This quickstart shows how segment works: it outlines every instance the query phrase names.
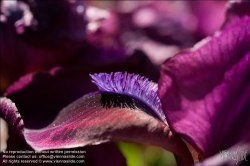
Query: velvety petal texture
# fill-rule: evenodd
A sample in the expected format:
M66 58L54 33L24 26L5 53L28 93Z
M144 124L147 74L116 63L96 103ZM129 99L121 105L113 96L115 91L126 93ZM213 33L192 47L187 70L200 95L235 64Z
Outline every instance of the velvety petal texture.
M127 71L141 74L146 76L152 80L156 81L159 77L158 69L155 68L142 51L136 51L126 59L115 63L103 63L93 60L87 61L93 63L87 63L85 57L80 57L72 64L70 64L66 67L56 67L48 71L42 71L29 74L23 77L8 88L4 95L12 100L15 104L16 109L20 112L26 128L31 129L40 129L45 127L52 123L52 122L57 116L61 109L85 94L95 91L98 89L91 81L89 73L119 71ZM89 161L90 165L95 165L91 163L96 163L96 165L103 165L103 163L107 163L107 165L118 165L116 166L124 165L125 161L122 155L112 142L104 147L101 145L94 148L86 147L88 151L92 152L86 161L91 160ZM18 135L9 134L7 150L31 149L24 144L24 140L18 139ZM106 52L89 50L85 55L90 57L91 55L100 56L104 55L105 57ZM110 153L105 154L106 157L99 157L102 158L99 162L95 161L95 153L98 153L98 156L103 156L99 151L110 151ZM8 118L4 115L7 115L12 112L6 111L0 116L3 118ZM5 119L11 124L10 117L9 115L9 119ZM15 110L14 112L10 115L15 115ZM113 157L118 159L114 161ZM115 153L111 153L112 150Z
M55 117L62 108L85 94L99 90L91 81L89 73L119 71L127 71L143 75L156 82L159 77L158 71L148 59L144 53L140 51L137 51L124 61L108 64L89 64L84 62L85 58L78 63L76 63L72 66L64 67L56 67L48 71L32 73L23 77L8 88L4 95L12 100L16 105L25 122L25 125L32 128L40 128L49 124ZM39 119L35 119L32 117L37 117L39 115Z
M50 149L72 148L103 143L109 141L115 140L145 143L162 147L176 154L176 156L182 159L180 163L189 165L192 164L192 158L184 142L176 135L171 132L168 126L144 112L143 109L148 109L139 102L134 102L134 106L133 109L128 107L126 108L121 108L114 106L108 109L104 107L102 101L103 95L99 93L94 93L82 97L62 110L53 121L50 125L40 129L32 129L24 128L22 133L27 143L34 149L38 151ZM1 101L1 113L5 115L5 119L15 127L15 123L20 122L20 115L13 117L16 113L16 108L12 106L15 105L8 99L4 97ZM7 115L4 114L6 109L9 106Z
M11 134L10 140L7 141L12 143L7 147L7 150L15 150L19 149L24 150L32 150L31 148L24 144L22 139L27 139L24 134L28 131L25 127L24 129L24 124L22 119L15 105L11 100L4 97L5 98L0 98L0 116L4 118L18 134L18 136L12 131L9 131L10 136ZM107 143L97 146L90 146L82 148L83 147L71 149L74 150L85 150L86 152L84 160L86 165L96 166L105 165L125 166L126 164L125 158L122 156L121 152L117 149L115 145L111 143ZM110 154L112 154L113 160L110 160ZM6 166L11 164L1 163L4 165L2 166ZM0 155L0 161L2 159L2 155ZM104 153L109 150L109 153ZM35 164L38 165L45 165L43 164ZM32 146L31 146L33 149L37 150ZM22 165L27 165L25 164L19 164ZM73 165L71 164L65 164L68 165ZM48 165L52 165L50 164L45 164ZM17 137L19 136L21 137L19 138ZM98 160L94 159L98 158Z
M38 129L34 129L24 128L22 133L27 143L34 149L39 151L42 150L52 149L71 148L103 143L109 141L119 140L122 141L129 141L149 144L162 147L174 153L180 160L177 161L183 165L191 165L193 161L191 156L184 142L176 135L170 131L169 127L162 122L145 113L148 108L142 103L132 100L133 107L121 107L114 105L108 109L103 104L103 98L110 98L104 94L94 93L84 96L63 109L48 126ZM20 115L13 118L17 111L12 102L8 98L3 98L1 101L1 108L0 112L5 115L4 118L15 127L15 123L19 122L18 118ZM12 106L8 110L8 115L4 114L8 105ZM114 100L117 96L112 96L110 100ZM119 99L128 100L123 97L118 96Z
M191 49L182 52L167 60L162 66L161 73L161 77L159 81L159 89L158 93L162 103L162 107L171 128L179 134L188 142L194 146L199 152L200 158L210 156L215 154L222 150L229 148L240 141L245 140L250 141L250 85L250 19L249 12L241 12L241 14L233 13L228 12L229 21L224 24L224 28L217 32L212 36L205 39L200 42ZM233 3L230 9L235 9L233 5L238 5L236 9L249 7L249 2Z
M192 158L184 142L176 135L171 132L166 124L142 111L143 108L148 108L144 105L141 109L139 106L131 108L112 107L107 110L101 102L102 94L97 94L85 96L72 104L69 104L83 95L92 91L97 90L97 87L91 82L89 73L94 73L100 71L110 72L115 70L137 72L150 78L150 80L158 80L157 72L144 54L139 51L135 51L134 54L122 62L107 65L93 64L89 65L81 61L73 66L63 67L56 67L49 71L33 73L25 76L8 88L4 95L13 101L21 115L24 122L24 138L31 147L38 150L65 148L70 148L95 144L116 140L137 142L160 146L175 153L178 158L178 162L189 165L192 164ZM11 122L5 115L6 111L1 110L5 119ZM15 108L12 113L8 111L11 115L15 115ZM138 106L141 102L136 101Z
M168 150L177 151L172 147L176 146L175 141L182 141L179 139L175 139L175 137L166 125L150 116L140 110L140 105L136 105L136 109L113 107L107 109L102 106L101 99L103 96L100 94L91 94L79 99L62 110L53 122L48 126L39 130L26 129L24 133L26 140L34 149L39 150L61 148L67 148L77 146L82 146L90 144L96 144L112 140L143 142L164 147Z

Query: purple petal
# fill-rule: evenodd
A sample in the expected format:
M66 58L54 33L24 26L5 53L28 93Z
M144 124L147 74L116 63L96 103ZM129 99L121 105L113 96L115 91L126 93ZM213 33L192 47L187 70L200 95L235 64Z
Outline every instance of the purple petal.
M240 21L242 17L246 16L247 14L249 17L250 13L250 9L249 11L250 5L249 0L240 0L236 1L230 1L228 5L227 14L227 20L225 25L223 26L230 26L232 22L233 23L237 21Z
M126 61L117 63L109 64L105 65L95 64L86 64L84 61L74 65L74 66L62 68L54 68L47 72L39 72L27 75L21 78L21 79L11 86L8 89L5 93L5 96L11 99L16 105L25 122L26 126L33 128L40 128L49 124L57 115L61 109L78 98L86 94L97 90L96 86L91 82L91 78L89 77L89 73L103 72L120 71L126 71L136 73L147 76L149 78L155 81L158 79L158 72L142 52L135 52L135 54L130 56ZM35 119L33 118L39 116L39 119Z
M15 105L11 100L4 97L5 98L0 98L0 117L4 118L18 134L22 139L21 139L12 131L9 132L10 136L9 140L8 138L8 143L7 150L33 150L26 145L28 144L24 144L23 139L28 140L25 136L26 133L28 129L24 128L24 124L22 119ZM113 145L115 144L107 143L109 144L105 144L93 147L87 147L75 149L71 149L74 150L83 150L87 151L85 162L87 162L85 164L93 166L108 165L116 165L118 166L125 165L126 162L120 151ZM115 159L111 160L110 160L111 155ZM104 153L105 151L106 151L110 152L108 154ZM94 160L98 157L98 161ZM34 149L37 150L34 147L30 146ZM80 147L78 146L72 146L75 147ZM1 154L0 158L0 160L2 156Z
M116 63L102 64L104 63L85 63L84 59L74 65L62 68L57 67L50 70L51 71L33 73L25 76L15 83L5 92L5 96L11 99L17 107L23 119L26 128L33 129L40 129L49 125L57 116L60 112L61 109L78 98L87 93L97 90L97 87L91 82L91 78L89 77L89 73L119 71L125 71L132 72L144 75L156 82L159 76L158 71L141 51L136 51L124 61ZM19 142L15 141L17 136L10 135L8 146L12 146L12 150L25 149L24 146L19 144L21 140ZM107 161L102 163L109 163L111 158L113 161L114 154L108 153ZM123 156L120 155L114 158L120 158Z
M81 147L68 149L66 150L77 150L86 151L84 161L85 159L85 164L83 165L90 166L108 166L112 165L113 166L126 166L126 160L122 154L114 143L110 142L111 143L106 143L98 145L92 146ZM10 137L7 142L8 143L7 150L7 151L12 150L12 151L21 150L34 150L26 144L13 130L9 130L9 133ZM53 166L55 164L53 163L51 164L46 164L46 166L50 166L49 165ZM18 165L25 166L28 164L23 164L19 163ZM70 164L62 164L66 166L71 165L72 165L72 163L68 163ZM0 159L2 162L2 159L3 155L0 155ZM2 166L11 165L9 164L5 164ZM44 162L43 164L40 164L42 166L43 165L44 166ZM35 164L38 165L38 166L40 165L39 164Z
M5 95L14 101L23 118L25 126L25 139L34 149L51 148L61 148L82 146L109 140L119 140L143 142L160 146L170 146L169 151L171 146L176 146L174 141L181 142L182 146L186 147L181 140L176 140L170 136L165 135L171 133L166 125L145 113L138 110L131 110L130 108L105 110L102 106L99 97L96 102L96 107L90 108L86 107L90 103L83 99L82 104L77 113L68 107L61 111L60 110L74 100L87 93L96 89L94 83L92 86L88 72L108 71L117 70L123 71L128 69L132 72L135 71L142 73L146 71L145 75L150 76L153 68L150 66L150 72L146 72L149 66L148 60L141 53L132 56L123 63L119 63L100 66L83 66L80 62L79 66L64 68L55 68L48 72L40 72L27 75L21 79L8 89ZM55 136L53 141L49 135L41 136L44 134L50 134L54 132L62 136L56 140ZM77 129L81 133L88 133L85 136L77 135ZM187 149L178 148L180 151L189 153ZM151 79L157 75L157 72L153 73ZM130 133L131 130L135 132L133 137ZM112 123L106 123L112 121L112 118L116 120ZM41 142L39 143L39 140L43 140L47 143ZM48 139L40 139L47 136ZM103 122L104 117L108 118ZM76 103L74 107L80 104ZM61 115L66 113L67 116ZM67 135L71 137L64 137ZM155 139L155 133L157 136ZM141 135L144 137L139 137ZM82 140L79 138L81 136Z
M220 150L226 149L232 146L242 140L250 140L250 118L249 114L250 106L250 49L249 45L250 41L250 17L247 12L240 15L230 18L222 30L213 36L207 38L199 43L193 48L178 54L174 57L166 61L162 67L158 93L162 103L162 107L171 128L178 133L187 141L195 147L199 152L201 157L207 157L217 153ZM244 3L240 7L248 5L250 3Z
M51 124L43 128L37 129L24 128L23 134L26 141L32 148L39 151L49 149L72 148L103 143L109 141L115 141L115 140L144 143L162 147L174 153L184 160L181 161L187 164L192 164L192 158L184 142L176 135L171 132L168 126L142 111L147 108L141 106L140 102L136 102L132 103L136 106L132 109L127 107L121 108L114 105L110 109L106 109L102 104L103 94L95 93L84 96L66 107L58 114Z

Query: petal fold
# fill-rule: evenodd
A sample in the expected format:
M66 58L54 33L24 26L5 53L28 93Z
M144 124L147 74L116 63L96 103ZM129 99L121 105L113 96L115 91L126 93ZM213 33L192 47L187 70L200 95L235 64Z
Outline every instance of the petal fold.
M229 20L225 23L223 28L212 36L207 38L195 45L192 49L184 51L167 60L162 66L161 75L158 93L162 103L163 110L167 118L170 127L196 148L199 152L201 157L207 157L216 154L220 150L226 149L243 140L250 141L250 118L249 114L250 106L250 49L249 45L250 41L250 19L249 12L243 12L237 15L237 12L233 14L229 12L227 13ZM234 3L233 5L238 5L237 8L249 5L249 2ZM231 5L231 9L235 8Z
M142 143L158 146L170 151L174 153L178 158L181 165L190 165L193 163L191 155L183 141L176 134L172 133L170 129L164 123L145 113L148 108L140 102L133 100L133 107L125 106L127 107L121 107L114 104L108 109L103 104L103 98L109 98L110 96L97 92L86 95L64 108L48 126L38 129L34 129L24 128L23 134L26 141L32 148L38 151L51 149L72 148L103 143L110 141L122 141ZM115 97L121 99L121 96L113 96L109 99L113 102ZM126 96L123 100L127 101ZM2 106L4 107L4 103L2 102ZM131 99L127 97L129 101Z
M86 95L64 108L50 125L40 129L26 129L24 133L27 143L32 147L37 150L65 148L69 148L90 145L103 143L109 141L123 141L143 143L162 147L174 153L184 159L187 164L191 164L192 160L189 152L186 147L185 143L176 135L171 132L168 126L167 126L162 122L145 113L140 109L148 109L140 103L135 101L133 102L134 107L118 107L114 105L108 109L102 104L105 95L98 93L94 93L92 94ZM113 100L116 96L112 96Z

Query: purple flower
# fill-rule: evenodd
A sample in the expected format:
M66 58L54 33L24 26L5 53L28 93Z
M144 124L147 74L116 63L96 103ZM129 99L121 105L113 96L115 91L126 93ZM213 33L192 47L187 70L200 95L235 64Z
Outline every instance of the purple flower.
M192 165L197 160L201 161L196 165L220 165L224 163L232 165L233 153L230 154L232 158L223 156L225 151L250 150L250 118L249 114L250 106L250 8L250 1L229 2L226 20L221 29L217 32L198 43L193 48L181 52L164 62L161 68L161 75L158 85L139 75L147 75L153 78L155 72L150 71L148 60L142 53L137 51L134 56L124 58L122 61L103 65L92 63L88 66L86 62L93 61L87 57L83 57L80 61L73 66L55 68L49 71L33 73L25 76L8 88L0 102L0 115L12 126L31 148L38 150L69 148L73 148L103 143L109 141L130 141L158 146L175 153L178 165ZM92 81L98 86L99 91L93 92L96 88L90 82L89 73L96 73L100 71L104 72L117 71L127 71L126 73L118 72L109 74L103 73L91 75ZM247 162L246 153L242 161ZM224 161L218 161L218 152L220 157ZM135 72L139 74L127 74L127 72ZM87 53L96 53L91 51Z
M153 80L157 80L159 76L156 69L142 52L137 51L124 61L106 64L97 64L93 63L89 65L83 60L80 61L72 66L64 67L56 67L48 71L32 73L25 76L8 88L4 95L13 100L24 122L24 132L28 129L41 129L49 125L53 121L55 117L59 116L60 110L62 109L75 100L79 98L84 94L97 90L96 86L92 84L88 72L97 72L104 71L108 72L113 71L125 71L136 72L140 74L145 75ZM114 153L107 153L106 160L100 163L108 163L112 161L112 165L121 165L120 162L125 162L120 153ZM25 149L29 147L17 145L17 142L21 143L21 139L19 142L16 137L14 143L8 144L8 148L11 150L15 150L17 148ZM0 115L10 123L11 119L6 119L11 111L5 111ZM107 146L93 149L97 149L97 155L99 150L110 151ZM71 147L79 147L80 144L73 143ZM116 151L113 144L110 145L111 150ZM89 156L95 156L92 148L87 148L88 151L92 151L94 154ZM117 162L111 159L111 156L117 158ZM66 148L66 144L62 144L61 148ZM2 109L6 108L3 103L1 103ZM9 141L13 142L13 133L12 137ZM23 132L19 135L23 138ZM150 70L147 69L150 65ZM41 137L36 137L40 140ZM15 117L16 113L12 116ZM88 144L92 144L90 141Z
M159 82L159 89L158 93L161 100L163 110L172 129L180 135L185 140L197 149L201 158L211 156L223 149L226 149L241 141L249 141L250 135L249 115L250 86L250 49L249 45L250 41L250 6L249 2L232 3L227 13L228 19L223 28L212 36L205 39L191 49L178 54L173 58L168 60L163 64L161 72L161 78ZM239 15L238 11L242 11Z
M120 84L114 85L113 91L120 85L121 91L124 87L125 92L130 93L132 97L137 89L130 89L130 82L135 84L144 91L137 91L137 95L141 101L131 98L126 95L110 93L105 90L109 86L103 86L103 92L98 92L85 95L61 110L55 109L56 103L46 106L45 103L49 103L42 93L46 94L49 88L43 87L43 91L38 91L37 87L41 82L46 83L43 79L34 80L37 76L42 77L46 77L46 75L30 75L25 77L10 88L5 95L12 99L18 107L16 108L12 101L6 98L1 98L1 116L13 126L33 149L38 150L65 148L69 148L97 144L113 140L132 141L145 143L162 147L173 152L186 163L192 164L191 157L184 143L180 138L169 130L165 120L164 115L159 106L159 100L156 94L157 86L145 78L140 77L141 83L135 82L140 76L128 74L126 78L120 73L116 73L116 81L120 80ZM101 88L103 81L113 84L113 75L108 75L102 74L100 79L98 75L92 76ZM23 95L37 98L43 96L39 101L33 99L34 103L30 103L31 100L23 99ZM53 96L53 98L57 97L54 101L58 100L63 101L59 96ZM66 96L59 95L63 98L69 98L69 92ZM21 118L18 110L23 112ZM105 76L112 77L103 80ZM159 109L158 112L153 112L154 109ZM39 116L36 121L32 118ZM150 104L153 109L147 108ZM46 97L51 101L50 95ZM57 105L58 109L63 106ZM42 109L46 107L50 109ZM165 123L161 122L161 118ZM66 92L59 92L63 94Z

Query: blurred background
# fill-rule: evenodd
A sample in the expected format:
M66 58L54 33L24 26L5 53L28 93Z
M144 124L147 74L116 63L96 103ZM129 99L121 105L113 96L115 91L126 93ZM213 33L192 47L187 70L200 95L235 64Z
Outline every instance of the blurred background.
M176 162L173 154L162 149L157 147L131 143L117 142L117 144L119 148L125 157L127 162L127 165L130 166L176 166Z
M94 1L72 0L51 1L31 0L1 0L0 35L0 46L1 50L0 69L1 96L4 94L7 88L21 77L30 73L42 71L49 71L55 67L59 66L66 70L69 69L74 71L75 75L71 77L72 81L81 83L78 77L84 77L80 74L85 70L87 75L92 71L98 72L111 71L129 71L143 75L156 82L158 82L160 66L166 59L171 57L180 51L192 47L195 43L212 34L222 26L225 17L226 1L115 1ZM172 166L176 165L173 155L165 151L160 148L138 144L117 142L116 145L125 157L127 162L128 166ZM8 132L8 127L5 122L1 119L1 150L6 149L11 142L6 142L8 135L14 135ZM90 91L94 91L96 87L87 84ZM87 90L74 96L76 97L87 93ZM86 75L86 83L91 81Z

